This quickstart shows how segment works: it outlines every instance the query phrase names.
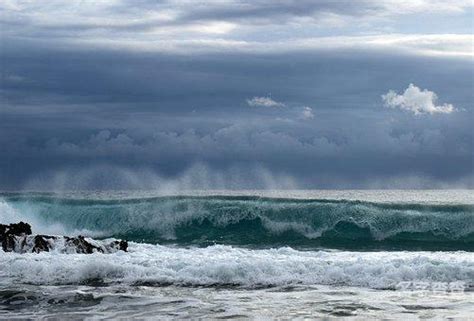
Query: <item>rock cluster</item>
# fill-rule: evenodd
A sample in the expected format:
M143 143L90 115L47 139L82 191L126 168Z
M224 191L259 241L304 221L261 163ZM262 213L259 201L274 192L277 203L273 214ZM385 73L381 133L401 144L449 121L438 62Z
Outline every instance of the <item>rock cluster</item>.
M127 251L128 246L128 242L123 240L99 241L87 238L83 236L72 237L64 236L36 235L32 235L31 227L28 223L21 222L7 225L0 224L0 241L3 251L7 252L30 253L48 252L55 250L64 253L78 253L89 254L97 252L102 253L112 253L120 250Z

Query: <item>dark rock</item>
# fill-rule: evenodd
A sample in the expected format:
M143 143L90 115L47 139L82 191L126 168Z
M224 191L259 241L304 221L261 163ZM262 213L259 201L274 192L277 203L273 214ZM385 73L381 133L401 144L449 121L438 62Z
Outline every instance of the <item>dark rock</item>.
M2 247L3 251L7 252L11 252L14 250L15 244L15 237L11 235L6 235L2 241Z
M74 238L66 237L66 245L73 246L76 248L76 252L78 253L89 254L93 253L97 251L103 253L103 249L93 245L87 241L85 239L83 236L79 235L78 237L72 237Z
M119 240L121 241L113 241L113 242L109 244L109 248L115 249L127 252L128 246L128 242L124 240Z
M24 234L27 235L31 235L32 233L31 226L27 223L21 221L18 223L10 224L9 227L9 232L14 235L20 235Z
M30 225L21 221L19 223L15 223L8 225L0 224L0 241L2 244L2 249L6 252L10 252L15 250L16 240L17 237L21 237L27 235L31 235L32 231Z
M120 250L127 251L128 246L128 242L123 240L116 240L109 243L102 241L86 240L84 236L72 237L64 236L32 235L31 226L23 222L8 225L0 224L0 241L4 252L13 252L25 253L29 252L33 253L37 253L45 251L48 252L54 249L64 253L73 253L90 254L95 252L104 253L112 253Z
M128 242L124 240L120 240L119 243L119 250L121 250L127 252L128 246Z
M56 240L56 237L49 236L43 235L36 235L34 239L34 245L32 249L32 252L37 253L44 251L45 251L49 252L50 248L50 243L46 240L48 239L52 239Z

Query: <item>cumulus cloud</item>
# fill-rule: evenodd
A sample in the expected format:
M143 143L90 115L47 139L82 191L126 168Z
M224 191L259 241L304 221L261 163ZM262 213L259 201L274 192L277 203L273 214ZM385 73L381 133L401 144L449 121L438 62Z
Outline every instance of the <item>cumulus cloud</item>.
M251 99L247 99L247 103L249 106L256 107L284 107L285 105L284 103L278 102L274 100L269 97L254 97Z
M310 107L305 106L302 110L300 116L303 119L313 119L314 117L313 109Z
M413 84L410 84L403 94L398 94L392 90L381 96L386 106L390 108L397 108L412 112L416 115L423 114L431 114L442 113L447 114L452 113L455 109L452 104L446 103L442 105L436 105L437 97L436 93L433 92L426 89L422 90Z

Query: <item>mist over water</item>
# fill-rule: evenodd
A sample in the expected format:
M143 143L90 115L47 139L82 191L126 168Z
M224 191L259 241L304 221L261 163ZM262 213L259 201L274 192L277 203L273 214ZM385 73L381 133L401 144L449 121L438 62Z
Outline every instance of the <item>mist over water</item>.
M308 173L308 177L312 177L309 182L303 178L284 171L270 170L263 165L256 163L252 165L246 164L238 164L218 169L211 167L204 163L197 163L173 174L158 171L150 167L109 165L104 163L100 165L92 165L85 167L66 167L39 172L33 175L22 184L20 188L16 188L12 191L41 191L58 193L76 191L152 191L156 194L179 194L184 191L255 190L262 190L273 191L277 190L320 189L371 189L469 189L474 181L474 177L468 176L456 181L441 183L428 176L413 175L389 176L383 178L361 177L356 183L336 177L328 177L323 173L318 177L314 178L314 173Z
M159 193L176 193L187 190L196 190L261 189L265 190L272 189L298 189L297 180L291 176L284 173L277 173L271 172L262 166L252 166L248 167L236 166L221 170L212 169L204 164L196 164L175 175L164 175L150 168L134 169L125 167L106 165L93 166L86 168L68 168L41 173L29 179L22 189L36 191L80 191L89 190L93 191L108 190L150 190Z

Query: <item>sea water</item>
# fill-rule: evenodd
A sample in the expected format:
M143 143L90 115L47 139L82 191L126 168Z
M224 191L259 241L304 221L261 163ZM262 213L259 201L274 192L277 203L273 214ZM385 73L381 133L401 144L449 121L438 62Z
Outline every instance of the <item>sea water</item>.
M64 254L57 252L21 254L0 252L0 317L7 318L139 318L248 318L284 317L293 318L343 316L355 318L428 318L469 317L474 315L474 192L469 190L417 191L326 191L191 191L176 193L146 191L41 193L28 192L1 193L0 198L0 223L10 223L22 220L32 224L33 233L76 235L80 234L96 238L120 238L129 240L129 251L110 254Z

